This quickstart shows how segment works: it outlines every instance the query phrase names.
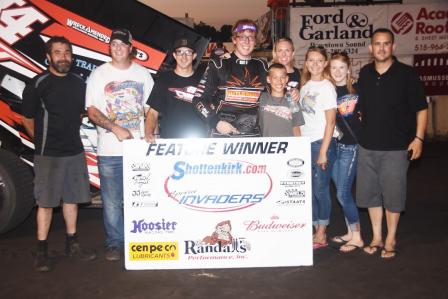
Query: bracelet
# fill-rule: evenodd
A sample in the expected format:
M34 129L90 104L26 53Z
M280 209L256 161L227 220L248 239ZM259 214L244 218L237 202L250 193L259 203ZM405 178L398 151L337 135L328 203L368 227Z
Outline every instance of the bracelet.
M415 136L415 139L417 139L421 141L423 144L424 141L425 140L419 137L420 136Z

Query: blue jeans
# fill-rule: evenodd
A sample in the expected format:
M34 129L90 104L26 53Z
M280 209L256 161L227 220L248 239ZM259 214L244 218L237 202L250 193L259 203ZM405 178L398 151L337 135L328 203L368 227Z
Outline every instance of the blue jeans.
M103 205L103 219L106 236L106 240L105 244L106 248L114 247L123 250L124 246L124 226L123 203L123 156L98 156L98 163L100 178L100 188Z
M346 222L352 231L359 231L359 214L352 193L352 186L356 175L358 156L358 145L347 145L340 143L336 143L336 158L332 172L332 178L335 184L337 191L337 198L342 207Z
M330 216L331 208L330 186L331 174L333 165L335 158L335 141L333 137L327 151L327 160L328 162L327 167L324 171L316 162L318 158L322 142L322 139L311 143L312 169L312 215L313 225L328 225Z

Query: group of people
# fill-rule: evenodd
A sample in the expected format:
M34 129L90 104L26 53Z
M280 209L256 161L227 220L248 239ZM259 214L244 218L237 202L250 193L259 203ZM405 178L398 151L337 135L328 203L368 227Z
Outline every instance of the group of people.
M86 86L80 78L69 72L72 52L70 42L62 37L53 37L47 43L48 71L36 77L24 90L24 126L35 139L35 196L38 207L37 217L38 245L34 268L39 271L51 270L47 240L53 208L59 206L62 197L67 236L66 255L86 260L93 260L97 253L80 247L76 232L77 204L89 201L87 173L82 155L82 144L79 137L80 116L85 109L98 131L98 161L106 238L105 258L111 261L120 260L124 249L122 140L139 137L153 143L158 135L162 138L214 137L305 136L311 139L312 173L312 191L313 249L329 246L326 234L331 212L330 181L334 181L347 226L347 233L333 237L332 241L340 244L340 251L346 253L361 249L370 255L380 250L382 258L389 259L396 256L396 231L400 214L404 210L406 195L406 173L410 161L420 157L426 128L427 106L422 86L416 73L411 67L401 63L393 56L394 36L390 30L381 28L372 33L370 48L374 61L363 67L356 83L351 75L350 60L346 53L333 53L330 57L323 47L309 47L302 72L295 67L293 42L288 38L277 39L273 49L273 60L270 66L262 59L251 57L256 43L257 26L252 20L244 19L236 22L232 29L234 52L212 57L203 75L194 71L193 64L197 56L194 43L185 37L175 41L172 54L176 62L174 70L160 74L155 85L149 72L132 60L132 35L126 28L112 31L109 47L112 60L98 67L91 73ZM361 236L358 207L368 208L374 235L367 247ZM387 234L384 240L382 234L383 207L386 212ZM356 203L352 195L352 186L357 174Z

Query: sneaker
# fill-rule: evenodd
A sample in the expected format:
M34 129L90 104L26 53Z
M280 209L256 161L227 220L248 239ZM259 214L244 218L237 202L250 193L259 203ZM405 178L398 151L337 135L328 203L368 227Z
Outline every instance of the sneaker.
M83 261L90 261L95 259L96 257L96 253L94 250L86 249L81 248L79 243L77 242L66 242L65 255L70 258L76 258Z
M49 256L47 251L37 251L34 262L34 267L36 271L41 272L47 272L51 270L52 270Z
M115 247L108 247L107 249L106 247L105 258L106 260L111 261L117 261L121 259L121 253L119 249Z

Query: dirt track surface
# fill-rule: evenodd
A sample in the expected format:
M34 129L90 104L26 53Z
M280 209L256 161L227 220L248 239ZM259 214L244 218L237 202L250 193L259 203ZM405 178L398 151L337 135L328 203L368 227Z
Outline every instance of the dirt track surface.
M426 143L424 156L419 162L413 162L409 174L407 211L401 217L398 234L398 255L394 260L384 261L378 255L370 256L360 251L349 254L338 253L335 245L315 252L313 267L190 270L125 271L122 262L109 262L104 260L103 244L102 211L98 209L80 209L78 229L82 245L97 249L98 260L84 263L71 261L63 256L64 240L64 228L61 212L55 213L49 240L50 250L54 256L55 269L48 273L38 273L33 270L33 255L35 251L35 210L22 225L13 231L0 237L0 298L210 298L428 298L448 298L447 278L448 274L448 142ZM331 222L328 232L329 237L340 234L345 230L340 208L334 200ZM361 211L361 221L365 242L369 242L371 232L367 212ZM286 244L282 244L274 254L290 254Z

